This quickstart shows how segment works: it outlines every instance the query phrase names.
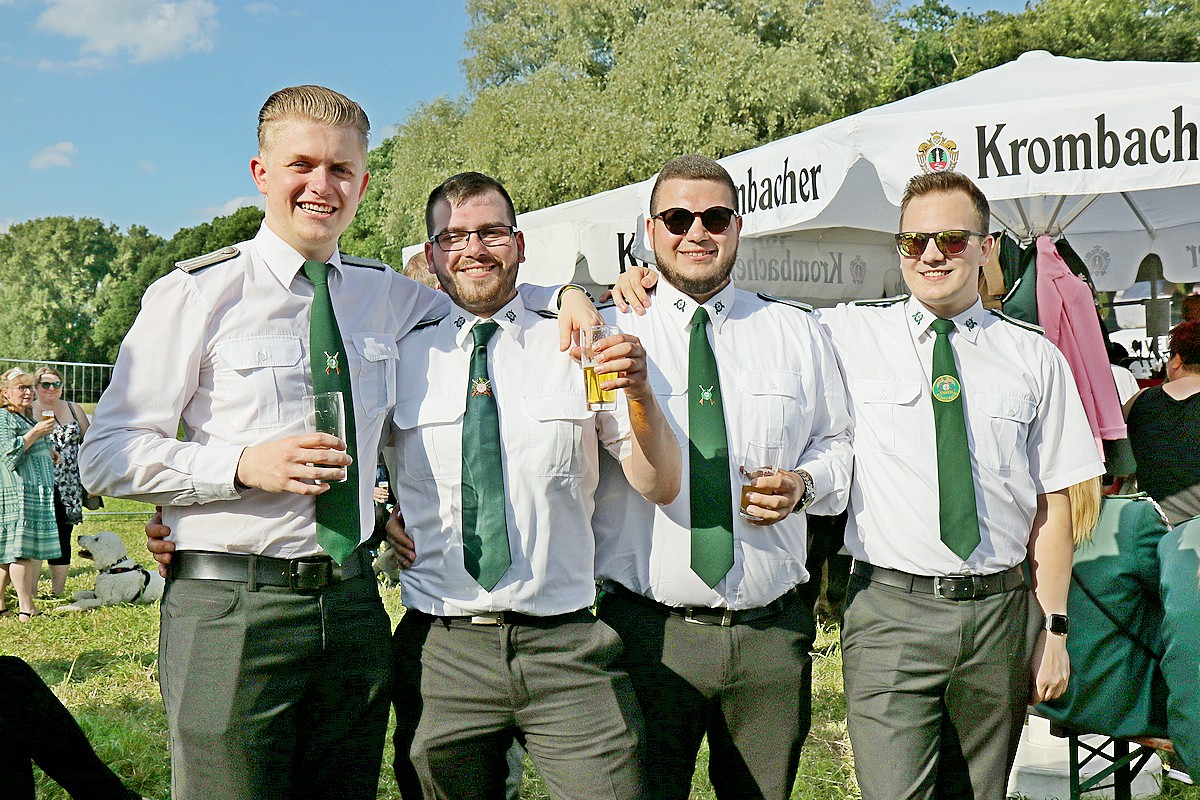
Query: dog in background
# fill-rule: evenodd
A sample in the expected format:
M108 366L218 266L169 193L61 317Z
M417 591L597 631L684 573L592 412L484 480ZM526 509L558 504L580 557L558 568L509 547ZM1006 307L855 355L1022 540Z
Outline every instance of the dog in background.
M72 603L58 609L62 611L84 611L104 606L127 603L146 604L157 602L162 597L165 581L156 571L146 569L128 557L124 543L114 532L103 531L94 536L82 535L77 537L81 556L92 559L98 571L94 591L80 591L74 593Z

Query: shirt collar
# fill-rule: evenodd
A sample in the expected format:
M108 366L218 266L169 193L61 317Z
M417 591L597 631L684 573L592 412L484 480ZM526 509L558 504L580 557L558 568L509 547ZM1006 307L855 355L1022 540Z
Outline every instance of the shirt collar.
M511 300L492 315L489 319L499 324L500 328L499 333L505 334L518 341L528 313L518 292ZM471 332L475 325L482 321L487 321L473 313L465 310L452 302L450 306L450 312L443 323L453 326L455 343L460 348L473 343Z
M286 287L291 285L292 281L302 271L305 258L270 229L264 221L255 237L254 242L255 248L272 274ZM333 255L328 261L332 268L329 275L329 281L335 284L342 279L342 264L339 251L335 248Z
M983 326L986 316L981 300L976 300L972 306L950 319L955 323L956 333L962 339L975 343ZM937 316L927 308L914 296L910 296L905 305L905 314L915 339L926 335Z
M703 305L708 313L711 326L715 333L719 333L731 313L736 297L736 289L731 281L716 294L702 304L661 278L655 293L655 303L662 305L664 315L681 328L686 328L690 325L697 306Z

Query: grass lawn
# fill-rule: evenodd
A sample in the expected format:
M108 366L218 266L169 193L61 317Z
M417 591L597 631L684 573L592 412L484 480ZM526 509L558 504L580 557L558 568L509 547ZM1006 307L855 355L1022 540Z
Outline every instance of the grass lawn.
M158 621L158 606L122 606L75 614L48 614L24 625L12 618L0 620L0 653L21 656L35 668L79 721L100 755L133 789L154 800L169 798L169 760L166 725L157 686L156 648ZM858 797L844 717L845 709L840 676L841 663L836 626L819 632L814 667L812 730L803 752L799 778L792 797L805 800L840 800ZM148 514L135 516L89 516L76 534L111 529L123 537L133 558L146 566L153 563L144 548L143 524ZM95 573L89 562L78 558L72 565L67 592L91 588ZM707 778L707 751L703 751L693 785L692 798L713 798ZM399 798L390 770L392 756L389 736L379 798ZM1168 781L1163 798L1200 800L1200 790ZM527 766L523 798L548 797L534 771ZM41 775L37 797L57 800L68 796ZM106 498L106 512L141 511L148 507ZM402 613L397 590L384 590L385 603L394 620ZM40 601L40 606L49 613L56 602ZM10 590L9 607L17 607ZM39 588L48 591L47 576Z

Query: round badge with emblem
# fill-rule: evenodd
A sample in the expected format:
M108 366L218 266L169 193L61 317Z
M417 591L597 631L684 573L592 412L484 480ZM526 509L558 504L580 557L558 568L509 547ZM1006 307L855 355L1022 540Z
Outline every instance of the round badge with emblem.
M934 380L932 384L932 393L934 398L940 402L948 403L952 402L958 398L961 391L961 387L959 381L954 376L948 375L942 375Z

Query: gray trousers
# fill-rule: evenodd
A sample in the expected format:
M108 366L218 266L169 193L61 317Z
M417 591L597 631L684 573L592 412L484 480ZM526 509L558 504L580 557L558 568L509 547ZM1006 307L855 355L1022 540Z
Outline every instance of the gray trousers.
M388 690L390 683L389 622L372 575L365 576L347 580L315 593L271 587L250 591L244 583L185 579L169 580L162 602L159 650L160 681L171 737L173 799L178 800L297 800L310 798L375 799L388 717Z
M842 634L842 654L848 725L863 800L906 800L910 798L973 798L977 800L1003 800L1030 696L1032 652L1040 626L1040 610L1026 587L974 600L949 600L886 586L851 575Z
M433 617L410 609L400 621L394 634L397 780L405 800L418 796L416 783L424 797L460 800L498 800L505 797L506 755L514 736L523 743L549 792L554 798L595 798L599 800L626 800L644 797L642 770L637 756L641 735L641 717L627 676L613 666L622 646L612 630L586 610L544 619L524 618L519 624L473 625L468 621Z
M791 796L803 743L811 724L811 648L815 634L814 614L797 593L777 614L748 623L726 627L696 624L617 594L604 594L599 615L619 633L626 649L619 663L628 670L646 720L646 773L652 796L658 800L685 800L689 796L697 752L706 733L710 750L709 775L718 798L785 800Z

